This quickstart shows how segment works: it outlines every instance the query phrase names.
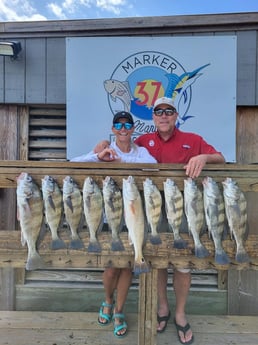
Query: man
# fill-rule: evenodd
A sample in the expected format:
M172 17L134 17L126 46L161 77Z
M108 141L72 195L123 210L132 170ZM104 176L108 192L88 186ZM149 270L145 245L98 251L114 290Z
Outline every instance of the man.
M171 98L163 97L156 100L153 107L153 121L158 131L142 135L135 140L135 144L146 147L151 155L157 159L158 163L185 163L186 175L192 178L198 177L206 163L226 163L223 155L210 145L206 143L202 137L196 134L183 132L176 128L176 123L178 114ZM191 275L190 270L174 270L173 283L176 300L176 308L174 321L177 329L179 341L183 344L191 344L193 341L193 334L185 314L185 307L191 283ZM158 273L158 325L157 332L161 332L165 331L170 315L167 294L167 280L168 274L166 269L161 269Z
M153 107L153 120L157 130L155 132L142 135L135 140L136 145L145 147L153 157L155 157L158 163L178 163L185 164L186 175L192 178L198 177L206 163L215 163L219 164L226 163L223 155L210 145L200 136L196 134L183 132L176 128L176 123L178 114L171 98L163 97L156 100ZM179 342L189 345L193 342L193 334L185 314L185 307L191 283L191 274L190 270L175 270L173 277L173 284L176 300L176 307L174 320L177 330ZM158 273L158 325L157 332L161 333L165 331L170 315L167 293L167 280L168 274L166 269L160 269ZM95 147L95 152L99 152L100 148L108 145L108 142L104 141ZM107 161L114 160L108 155L102 158Z

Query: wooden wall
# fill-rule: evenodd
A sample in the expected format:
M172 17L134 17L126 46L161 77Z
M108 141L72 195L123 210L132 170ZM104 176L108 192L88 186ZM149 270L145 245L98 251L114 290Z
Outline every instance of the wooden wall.
M230 270L228 273L228 310L229 314L246 315L258 315L258 272L249 270L241 271L236 271ZM236 134L237 148L237 162L245 164L258 164L258 107L239 107L237 114L237 130ZM258 213L258 194L250 191L247 196L248 198L248 204L250 217L249 218L249 225L250 229L257 229L257 221L254 222Z
M189 16L178 16L111 19L64 21L60 21L0 23L0 39L19 40L22 46L22 50L17 60L13 61L8 57L0 57L0 103L11 104L66 104L66 37L79 36L91 37L106 36L178 36L191 36L236 35L237 39L237 106L253 106L258 105L258 88L256 87L258 80L257 58L258 54L258 13L243 13L241 14L201 15Z

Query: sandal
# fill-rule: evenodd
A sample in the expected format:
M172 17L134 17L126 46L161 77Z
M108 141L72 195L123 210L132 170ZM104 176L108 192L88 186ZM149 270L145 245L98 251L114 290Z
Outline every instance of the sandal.
M180 330L183 334L185 338L185 336L187 331L191 328L189 323L188 323L184 326L182 326L178 324L177 323L175 319L174 320L175 325L177 332L178 340L179 340L181 344L189 345L193 343L194 342L194 338L193 334L192 337L188 342L184 342L181 340L180 333L179 334Z
M157 320L160 325L161 322L165 322L164 327L161 329L156 331L159 333L163 333L166 330L167 324L169 320L171 315L170 310L167 316L159 316L157 313Z
M125 317L123 313L115 313L112 318L114 326L114 331L113 331L115 336L120 338L125 336L127 333L127 323L125 321ZM118 334L119 330L120 331L124 329L126 331L122 334ZM117 324L115 323L115 319L119 319L119 323Z
M99 311L98 322L98 324L103 325L107 325L111 322L112 318L113 306L115 305L104 302L103 301ZM110 314L104 313L103 311L105 307L108 308L110 308ZM102 318L106 320L107 321L102 322L101 323L100 318Z

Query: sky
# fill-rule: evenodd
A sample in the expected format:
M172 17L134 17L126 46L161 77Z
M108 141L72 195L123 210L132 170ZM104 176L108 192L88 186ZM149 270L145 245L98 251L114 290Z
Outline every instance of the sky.
M10 21L31 21L54 20L94 19L103 18L116 18L135 17L156 16L179 15L204 14L229 13L252 12L258 12L258 0L0 0L0 22Z

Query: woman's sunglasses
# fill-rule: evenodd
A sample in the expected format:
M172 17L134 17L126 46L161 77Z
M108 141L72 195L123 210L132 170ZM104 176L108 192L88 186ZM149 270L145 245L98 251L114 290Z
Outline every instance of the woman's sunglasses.
M127 123L114 123L113 126L116 130L120 130L124 127L127 131L128 130L132 129L133 125L134 124L129 123L125 122Z

